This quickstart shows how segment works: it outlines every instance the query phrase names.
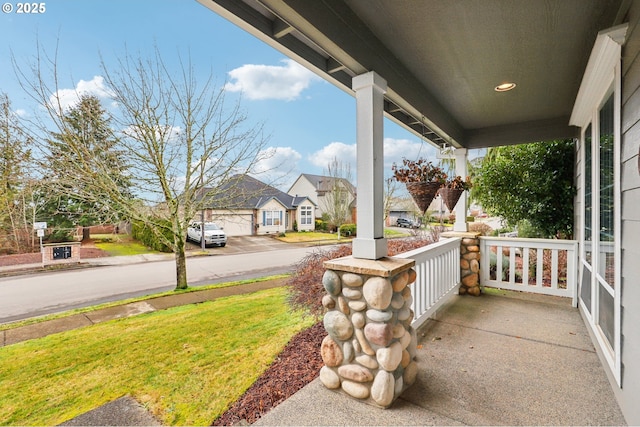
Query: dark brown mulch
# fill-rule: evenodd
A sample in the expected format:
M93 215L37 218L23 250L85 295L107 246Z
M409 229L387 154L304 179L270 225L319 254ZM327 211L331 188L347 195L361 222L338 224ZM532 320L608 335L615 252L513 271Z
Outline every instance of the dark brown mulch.
M225 412L213 422L213 426L241 424L252 424L263 415L289 397L317 377L323 364L320 353L321 342L327 334L321 321L313 326L295 335L271 365L245 393Z

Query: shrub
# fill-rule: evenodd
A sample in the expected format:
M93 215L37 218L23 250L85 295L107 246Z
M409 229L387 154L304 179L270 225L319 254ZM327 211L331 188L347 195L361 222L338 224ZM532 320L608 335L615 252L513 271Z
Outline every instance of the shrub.
M72 233L72 229L54 229L51 234L47 235L45 239L48 243L59 243L73 241L74 239Z
M160 240L156 233L159 229L167 240L172 241L173 239L171 224L169 220L157 219L153 222L159 224L155 230L148 224L139 221L132 223L132 237L151 249L162 252L173 252L170 248Z
M315 316L320 317L325 312L322 303L322 298L326 293L322 283L322 278L325 271L323 264L326 261L351 255L352 251L350 245L341 245L330 249L318 249L308 255L296 264L293 276L289 279L288 284L292 290L289 304L296 308L307 309ZM410 238L388 240L388 254L391 256L431 244L434 241L427 237L414 237Z
M343 236L355 236L357 231L357 227L356 224L343 224L340 228L340 234Z
M315 222L315 230L320 231L327 231L328 229L328 223L325 221L321 219L316 219Z
M519 237L528 238L543 238L547 237L538 229L532 226L530 221L526 220L521 220L523 221L518 222L517 229Z
M469 231L472 232L480 232L482 236L487 236L492 235L494 231L488 224L480 222L475 222L470 224L469 225Z

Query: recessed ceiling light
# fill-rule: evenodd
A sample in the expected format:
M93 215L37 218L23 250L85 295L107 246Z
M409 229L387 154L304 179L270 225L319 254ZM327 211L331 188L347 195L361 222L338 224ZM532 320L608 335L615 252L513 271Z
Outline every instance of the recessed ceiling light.
M505 82L495 87L494 90L498 92L504 92L509 91L515 88L516 86L516 84L512 82Z

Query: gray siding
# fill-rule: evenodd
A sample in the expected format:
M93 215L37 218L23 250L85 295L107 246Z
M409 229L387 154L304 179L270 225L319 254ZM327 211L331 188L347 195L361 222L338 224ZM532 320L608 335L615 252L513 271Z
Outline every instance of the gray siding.
M628 17L630 33L623 48L622 119L621 176L622 240L621 244L622 250L622 314L621 325L623 338L621 355L623 367L622 375L622 389L615 389L622 410L629 425L640 425L640 406L637 401L640 393L640 327L640 271L640 196L640 172L638 168L638 152L640 148L640 26L640 3L633 2Z

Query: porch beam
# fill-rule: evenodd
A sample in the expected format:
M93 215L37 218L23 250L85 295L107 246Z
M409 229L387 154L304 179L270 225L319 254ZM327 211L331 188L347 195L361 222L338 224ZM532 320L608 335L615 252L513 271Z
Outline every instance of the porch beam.
M356 130L357 152L357 182L358 236L353 242L353 257L374 260L382 258L387 256L387 242L384 236L383 198L384 178L383 137L384 94L387 88L387 82L375 72L368 72L353 78L352 88L356 95Z
M485 128L468 130L465 135L465 147L469 149L484 148L519 144L568 138L575 138L579 137L579 128L569 125L569 116L554 118Z

